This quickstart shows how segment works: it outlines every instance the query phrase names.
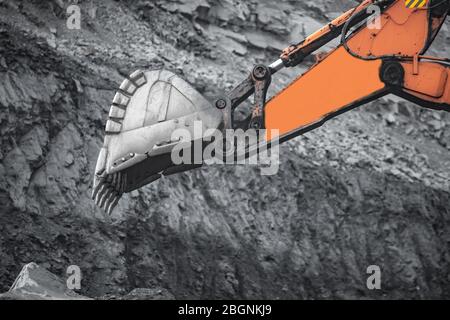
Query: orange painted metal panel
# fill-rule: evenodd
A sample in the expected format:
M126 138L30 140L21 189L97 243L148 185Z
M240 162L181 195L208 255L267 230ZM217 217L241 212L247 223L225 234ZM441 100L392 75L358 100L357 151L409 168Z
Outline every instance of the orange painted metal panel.
M405 89L407 89L421 93L431 97L438 98L442 97L445 89L448 78L448 68L436 63L426 62L421 62L419 65L419 74L413 74L413 63L404 63L402 64L405 71L405 81L404 85Z
M366 61L355 58L349 54L344 48L340 47L294 82L287 88L269 101L266 106L266 121L265 125L268 130L278 129L281 136L288 134L301 128L318 122L329 114L336 112L348 105L382 90L385 85L379 78L380 60Z

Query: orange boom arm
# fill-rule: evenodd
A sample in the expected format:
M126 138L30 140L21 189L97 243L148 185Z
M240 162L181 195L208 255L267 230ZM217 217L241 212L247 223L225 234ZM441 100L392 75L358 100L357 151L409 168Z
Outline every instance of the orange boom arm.
M441 1L441 7L436 6L427 10L406 8L404 1L395 1L383 11L377 21L372 21L360 27L347 39L344 33L342 44L322 58L309 70L268 102L265 108L265 129L279 129L280 139L285 140L321 125L329 118L387 94L392 93L425 107L450 111L450 60L423 56L439 30L448 13L448 1ZM330 30L328 26L295 47L290 47L283 52L282 58L289 62L289 53L295 53L306 49L313 43L328 35ZM364 8L375 1L366 1L354 10L353 18ZM336 21L350 21L349 13L346 13Z

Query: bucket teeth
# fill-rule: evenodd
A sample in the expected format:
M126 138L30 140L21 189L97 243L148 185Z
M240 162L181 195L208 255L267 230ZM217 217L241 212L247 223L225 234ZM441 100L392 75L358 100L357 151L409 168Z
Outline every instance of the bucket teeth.
M103 208L106 202L111 195L114 191L109 184L106 188L106 189L99 201L99 205L102 209Z
M111 214L113 210L117 205L121 197L126 182L124 181L125 173L119 172L114 174L101 177L95 177L94 182L94 186L92 194L92 199L95 201L96 205L105 210L107 214Z
M103 204L102 203L102 207L106 212L111 203L115 198L117 194L115 190L110 189L109 193L107 195Z
M102 198L107 190L107 184L105 183L103 183L101 187L99 189L96 195L94 200L97 205L99 205Z
M108 215L111 215L112 212L114 208L115 208L119 201L121 197L119 194L114 194L114 195L110 201L109 202L105 209Z
M93 190L92 193L91 198L95 200L96 197L99 191L103 184L103 182L101 178L95 177L94 180Z
M105 186L105 182L103 181L101 181L101 182L94 191L93 194L93 200L96 202L99 197L100 197L101 193Z

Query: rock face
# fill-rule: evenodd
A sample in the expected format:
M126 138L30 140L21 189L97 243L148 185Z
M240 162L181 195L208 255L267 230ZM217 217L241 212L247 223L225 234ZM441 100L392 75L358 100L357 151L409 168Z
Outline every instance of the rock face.
M81 30L67 29L65 4L61 1L5 1L0 1L0 289L6 292L24 264L34 261L55 274L63 275L68 265L78 265L83 273L81 294L91 297L122 296L136 288L146 288L143 297L189 298L450 298L450 151L450 116L441 112L425 110L395 98L388 97L341 116L314 131L281 146L279 173L273 176L262 176L258 167L208 167L163 179L124 198L111 217L105 217L89 198L93 172L109 107L114 93L124 76L138 69L164 67L180 75L209 97L231 88L246 76L255 62L270 63L276 59L280 48L300 39L353 4L347 1L243 1L80 1ZM281 72L274 79L271 92L276 92L304 70L304 66ZM382 273L381 290L369 291L366 286L367 268L378 264ZM449 57L448 25L445 25L430 53Z

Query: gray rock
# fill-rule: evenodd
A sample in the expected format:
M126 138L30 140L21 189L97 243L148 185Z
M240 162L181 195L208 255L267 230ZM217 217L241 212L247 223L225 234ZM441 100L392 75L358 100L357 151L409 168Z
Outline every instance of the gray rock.
M168 290L164 289L152 289L142 288L133 289L130 293L123 297L124 300L172 300L176 299L174 297Z
M0 300L79 300L87 300L88 298L80 295L71 290L67 289L66 283L58 277L52 273L34 263L30 263L25 265L16 279L8 292L0 295Z

